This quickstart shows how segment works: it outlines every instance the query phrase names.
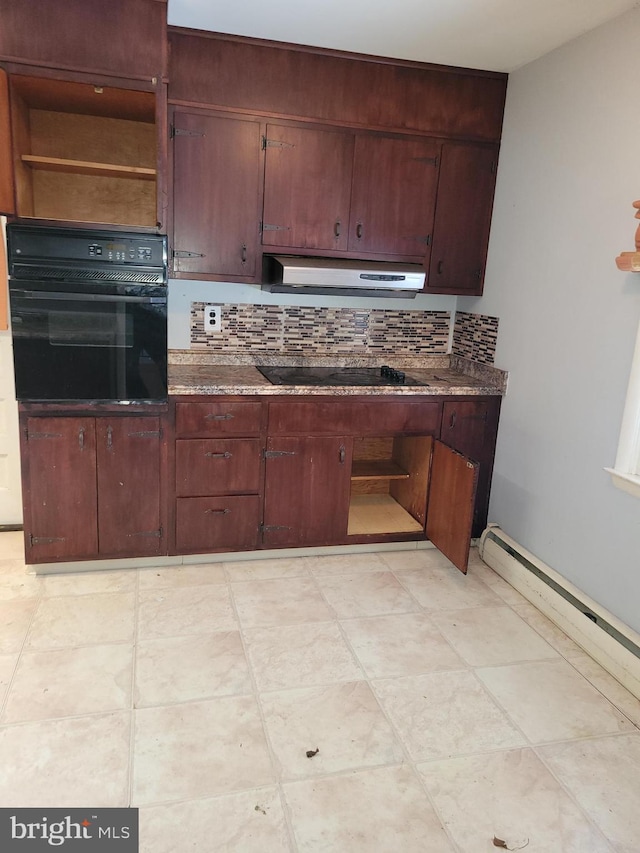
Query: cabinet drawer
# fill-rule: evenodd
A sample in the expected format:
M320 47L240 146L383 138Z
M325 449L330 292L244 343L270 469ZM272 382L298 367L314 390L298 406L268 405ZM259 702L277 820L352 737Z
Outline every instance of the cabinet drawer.
M256 495L195 498L178 498L176 510L176 548L178 553L203 553L213 551L236 550L252 550L258 547L260 516L260 497Z
M260 439L192 439L176 441L176 492L178 496L194 496L257 493L259 489L262 457Z
M208 402L180 402L176 404L176 433L178 437L195 437L246 435L256 435L260 433L262 417L262 404L258 402L237 402L221 400Z
M269 435L317 434L352 435L415 434L439 434L443 404L438 401L408 401L400 399L361 399L355 400L340 400L274 401L269 404Z

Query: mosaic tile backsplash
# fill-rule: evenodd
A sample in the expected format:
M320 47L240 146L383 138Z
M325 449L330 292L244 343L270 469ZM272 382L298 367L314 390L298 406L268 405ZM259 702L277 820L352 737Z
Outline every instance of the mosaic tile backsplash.
M455 316L452 350L452 354L464 357L474 361L490 365L494 364L499 318L462 312L457 312Z
M451 316L449 311L370 310L347 308L280 306L256 304L222 304L222 331L214 334L204 332L204 302L192 302L191 307L191 350L215 353L248 353L290 356L414 356L447 354ZM498 318L458 312L455 317L452 353L485 364L493 364L497 336Z
M248 352L290 355L420 355L447 354L451 312L444 311L365 310L340 308L231 304L222 305L222 332L213 334L204 333L204 302L193 302L191 306L191 349L212 352Z

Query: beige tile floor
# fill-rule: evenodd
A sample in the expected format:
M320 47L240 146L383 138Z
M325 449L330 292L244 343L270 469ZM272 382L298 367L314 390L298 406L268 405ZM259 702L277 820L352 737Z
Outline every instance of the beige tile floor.
M494 836L529 853L638 853L640 846L640 703L473 553L469 575L463 578L437 551L388 552L36 577L25 573L19 533L0 533L0 806L139 806L142 853L324 851L328 853L414 853L492 853Z

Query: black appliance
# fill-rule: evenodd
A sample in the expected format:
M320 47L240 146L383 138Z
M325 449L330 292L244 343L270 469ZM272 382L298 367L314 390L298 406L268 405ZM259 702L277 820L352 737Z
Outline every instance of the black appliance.
M7 228L8 241L10 305L17 400L22 401L165 401L167 396L167 245L165 236L109 231L95 231L11 224Z
M427 382L408 375L404 372L385 365L379 368L349 367L298 367L276 366L258 366L257 369L273 384L279 385L326 386L334 387L341 386L394 386L398 385L417 386L428 386Z

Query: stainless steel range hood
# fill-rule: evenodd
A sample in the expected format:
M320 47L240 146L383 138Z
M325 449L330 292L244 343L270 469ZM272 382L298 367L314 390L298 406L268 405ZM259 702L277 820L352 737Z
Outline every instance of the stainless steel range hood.
M263 290L279 293L288 293L345 296L365 296L403 298L415 298L416 293L421 292L425 281L425 270L418 265L336 259L284 256L266 256L265 263Z

